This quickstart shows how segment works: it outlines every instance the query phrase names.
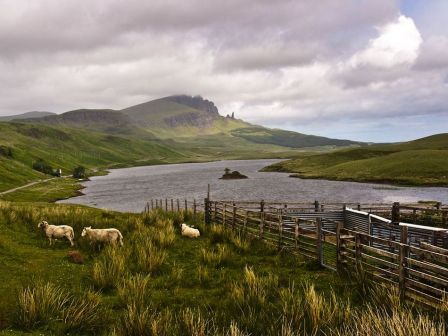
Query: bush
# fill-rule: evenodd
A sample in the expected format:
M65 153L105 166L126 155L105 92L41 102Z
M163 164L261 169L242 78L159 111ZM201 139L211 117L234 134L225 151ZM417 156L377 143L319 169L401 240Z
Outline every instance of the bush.
M0 146L0 156L2 156L6 157L11 158L13 157L13 153L11 148L9 147L4 146Z
M73 178L82 179L86 178L87 176L85 167L81 166L79 166L75 168L73 172Z
M52 175L54 174L53 168L46 162L42 159L39 159L33 163L32 168L37 171L41 172L45 174Z

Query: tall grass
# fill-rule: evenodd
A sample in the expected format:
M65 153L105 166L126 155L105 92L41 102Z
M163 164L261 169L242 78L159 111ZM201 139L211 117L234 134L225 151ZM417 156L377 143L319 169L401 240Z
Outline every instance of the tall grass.
M100 294L86 289L84 293L77 297L74 297L62 312L62 318L65 328L64 328L66 332L86 332L95 333L106 328L110 320L104 307L102 301Z
M126 260L125 249L117 248L113 246L108 246L93 264L92 273L92 279L95 286L100 289L108 289L115 288L121 278L125 275L126 265Z
M231 256L231 252L227 245L222 244L218 244L215 248L201 248L201 258L203 263L214 267L218 267L222 266L228 262Z
M151 278L147 275L136 274L138 275L131 276L125 279L118 285L117 290L117 295L121 302L125 305L134 305L137 307L143 307L145 304Z
M17 303L16 324L22 328L27 329L31 329L37 326L49 323L52 320L56 319L57 317L56 313L62 311L67 304L69 303L71 298L63 288L49 283L44 283L38 282L22 289L18 294Z
M165 261L167 257L167 252L154 244L152 240L148 237L146 237L137 242L134 246L135 265L136 265L138 271L149 274L157 273L161 268Z
M435 336L446 335L447 330L444 321L435 321L427 316L420 313L416 315L407 310L394 310L390 313L382 309L378 309L371 306L366 310L354 313L352 319L338 330L334 331L330 334L340 336L349 336L353 335L362 336L372 336L370 335L381 336Z
M62 322L64 331L67 332L73 331L82 332L95 332L101 329L104 329L108 322L103 305L99 294L88 290L76 295L61 287L50 283L37 282L24 288L19 292L17 300L18 306L16 316L16 324L22 328L28 330L55 322Z
M253 306L264 305L269 297L273 295L277 291L278 279L275 275L269 274L266 276L260 276L255 273L252 267L246 267L244 268L243 279L241 282L234 282L231 288L231 297L238 303Z

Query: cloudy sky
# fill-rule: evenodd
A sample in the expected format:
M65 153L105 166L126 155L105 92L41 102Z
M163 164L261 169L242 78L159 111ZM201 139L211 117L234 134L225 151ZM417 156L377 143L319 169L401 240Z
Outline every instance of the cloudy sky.
M62 112L81 107L117 109L172 94L199 94L215 102L222 114L235 112L237 117L262 125L333 137L370 141L402 141L448 130L448 1L444 0L244 0L154 0L150 1L136 0L0 0L0 116L35 110Z

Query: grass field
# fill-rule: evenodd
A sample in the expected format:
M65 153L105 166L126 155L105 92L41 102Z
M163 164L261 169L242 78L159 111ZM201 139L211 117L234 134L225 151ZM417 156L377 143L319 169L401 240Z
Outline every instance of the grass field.
M268 171L280 171L293 173L297 176L303 178L320 178L336 180L350 180L368 182L383 182L410 185L435 185L448 186L448 134L440 134L406 143L387 145L380 145L350 149L315 155L307 154L293 160L281 162L264 169Z
M91 335L341 335L445 335L445 310L426 312L399 304L395 291L373 286L359 286L354 279L341 278L335 273L320 269L297 256L281 253L259 241L226 231L220 226L203 226L201 217L196 220L189 214L155 212L143 215L112 212L77 206L1 202L0 207L0 289L0 335L20 335L24 332L33 335L57 335L70 334ZM85 258L84 265L74 264L67 261L68 243L59 240L53 248L37 229L37 224L43 217L53 224L73 225L76 234L77 248ZM118 227L125 237L123 247L105 247L99 252L79 238L82 226ZM202 232L201 238L193 240L180 236L178 226L184 221L197 226ZM361 288L372 288L367 292L362 292Z

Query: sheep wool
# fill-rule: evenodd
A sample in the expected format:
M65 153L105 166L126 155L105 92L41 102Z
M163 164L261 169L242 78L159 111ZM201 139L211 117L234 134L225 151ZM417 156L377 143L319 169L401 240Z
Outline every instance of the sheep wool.
M182 224L181 225L181 232L182 236L185 236L191 238L196 238L200 236L200 234L199 230L194 228L190 227L184 223Z

